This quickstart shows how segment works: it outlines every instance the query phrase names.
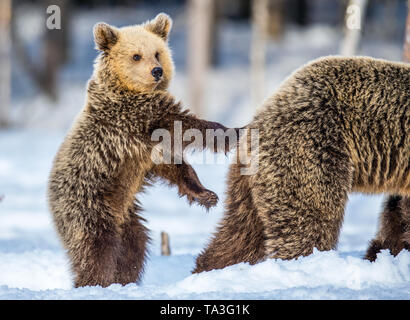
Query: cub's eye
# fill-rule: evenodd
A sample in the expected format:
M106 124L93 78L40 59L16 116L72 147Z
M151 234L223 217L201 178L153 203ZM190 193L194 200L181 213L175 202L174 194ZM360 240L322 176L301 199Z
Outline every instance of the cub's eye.
M158 61L159 59L159 54L160 53L156 52L155 57Z
M140 56L142 55L136 54L134 55L133 56L133 60L137 61L141 60L142 57Z

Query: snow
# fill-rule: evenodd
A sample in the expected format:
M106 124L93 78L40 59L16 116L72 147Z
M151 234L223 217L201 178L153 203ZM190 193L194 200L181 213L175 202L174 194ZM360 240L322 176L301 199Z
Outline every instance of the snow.
M342 231L338 250L323 252L316 251L310 256L290 261L269 260L253 266L243 263L218 270L191 275L190 271L194 268L195 257L203 248L221 217L223 206L225 176L227 171L227 164L195 165L198 175L206 187L217 192L220 198L218 206L208 212L197 206L189 206L186 200L178 198L176 189L159 184L152 187L141 198L152 239L150 253L142 283L123 286L115 284L107 288L95 287L73 289L67 258L55 232L45 198L47 178L55 152L65 135L60 131L26 129L18 130L0 131L0 195L4 195L0 208L0 299L410 299L410 252L404 251L394 258L387 250L380 253L376 262L372 263L362 259L367 244L376 231L377 217L382 200L381 196L352 195L347 206L345 223ZM172 255L168 257L160 255L160 232L164 230L170 234Z
M90 74L95 53L90 36L92 24L100 20L123 25L140 21L155 14L142 12L137 20L133 12L107 12L77 13L73 31L76 49L73 59L63 72L59 101L52 103L41 95L30 95L30 90L13 99L12 117L14 128L0 132L0 197L4 197L0 203L0 299L410 299L410 252L405 251L394 257L386 251L381 252L374 264L362 259L369 241L375 234L383 196L350 195L338 249L326 252L315 251L312 255L289 261L269 260L253 266L243 263L218 270L191 275L196 256L205 246L222 216L225 182L229 161L211 165L193 165L205 187L217 193L220 199L219 204L208 212L196 205L189 206L186 200L178 197L176 189L157 183L141 196L144 213L151 236L150 253L142 282L125 286L114 284L107 288L95 287L73 288L68 260L55 231L46 201L46 185L53 158L71 123L82 107L85 96L84 86ZM232 126L242 126L250 120L256 111L250 107L248 65L250 28L243 24L222 22L220 39L221 45L221 67L210 70L205 102L206 108L200 116ZM284 37L280 42L269 44L266 86L266 94L271 93L288 74L308 61L320 56L337 53L341 35L335 27L315 25L304 30L288 28ZM189 100L185 71L180 63L185 60L183 15L176 12L170 41L177 64L176 76L169 90L186 104ZM365 41L360 54L393 60L401 60L401 44L385 41L381 44L374 39L370 42ZM160 231L169 232L172 252L170 257L160 256ZM18 69L13 68L15 85L23 91L24 83ZM25 22L30 25L36 23L31 20ZM33 28L33 38L37 31Z

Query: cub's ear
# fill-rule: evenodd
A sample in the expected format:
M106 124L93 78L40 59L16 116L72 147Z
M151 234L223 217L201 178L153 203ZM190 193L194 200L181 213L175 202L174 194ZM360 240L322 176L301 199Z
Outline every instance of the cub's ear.
M100 22L95 25L93 30L94 36L94 40L96 45L96 49L100 50L101 51L106 51L108 50L117 42L119 33L118 29L103 22Z
M165 41L167 41L169 33L171 29L172 25L172 20L167 14L163 13L159 13L154 19L147 22L144 26L147 30L159 36Z

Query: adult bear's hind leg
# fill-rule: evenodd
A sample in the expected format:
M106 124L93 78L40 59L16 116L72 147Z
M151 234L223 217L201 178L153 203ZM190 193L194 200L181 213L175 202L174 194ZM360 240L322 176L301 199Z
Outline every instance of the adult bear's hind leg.
M221 224L206 248L196 259L196 266L192 273L197 273L214 269L220 269L224 267L242 262L257 263L265 257L264 239L263 226L256 212L248 182L250 176L240 175L240 167L236 164L232 164L230 168L228 179L227 198L225 202L225 213Z
M253 180L252 191L258 214L264 226L266 255L270 258L290 259L311 254L314 248L323 251L336 248L344 215L344 210L348 194L351 189L353 170L347 155L341 152L333 151L330 155L320 150L314 153L309 153L309 147L305 151L282 153L278 152L266 159L261 160L262 164Z

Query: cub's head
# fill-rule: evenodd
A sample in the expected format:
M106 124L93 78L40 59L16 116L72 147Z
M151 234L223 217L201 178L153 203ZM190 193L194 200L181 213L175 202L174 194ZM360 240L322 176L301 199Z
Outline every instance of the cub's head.
M121 28L117 28L104 23L99 23L94 26L94 37L96 48L102 52L100 63L95 67L102 68L114 75L121 85L133 91L144 92L156 90L163 90L167 88L172 77L174 67L172 62L171 53L167 43L169 33L172 25L172 21L170 17L164 13L160 13L152 20L140 25L129 26Z

